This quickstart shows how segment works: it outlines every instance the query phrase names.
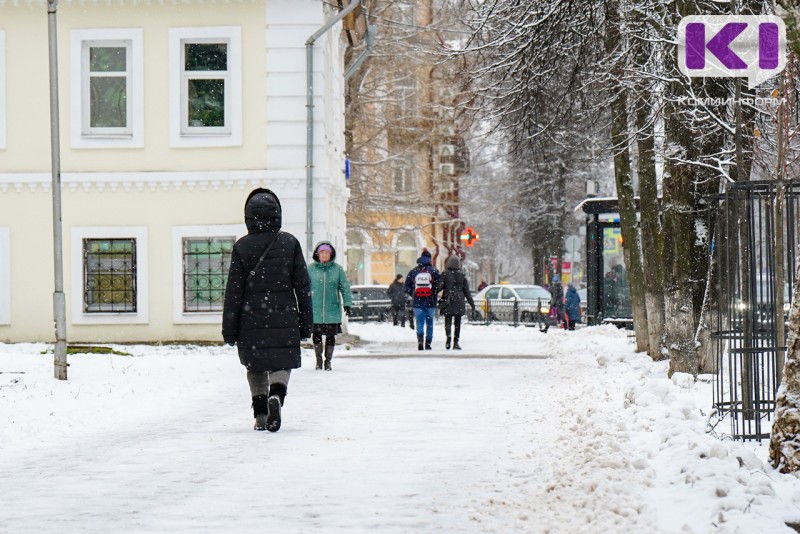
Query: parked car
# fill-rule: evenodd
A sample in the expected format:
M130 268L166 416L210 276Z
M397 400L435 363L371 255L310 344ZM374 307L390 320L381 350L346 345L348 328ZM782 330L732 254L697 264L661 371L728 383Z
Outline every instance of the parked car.
M376 285L351 285L352 303L350 320L363 321L384 321L390 316L391 300L387 294L388 286Z
M474 297L476 308L475 320L506 321L533 322L541 320L541 314L548 315L551 295L546 288L536 285L504 284L494 284L486 287Z

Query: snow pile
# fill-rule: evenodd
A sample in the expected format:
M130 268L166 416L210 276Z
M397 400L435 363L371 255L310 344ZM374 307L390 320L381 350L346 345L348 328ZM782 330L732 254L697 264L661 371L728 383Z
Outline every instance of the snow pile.
M414 331L385 324L351 324L349 329L363 340L338 346L332 373L313 370L313 353L304 351L304 367L293 373L280 433L254 433L244 372L232 348L181 346L114 346L130 355L70 355L70 381L54 381L51 355L44 344L0 345L0 502L0 532L140 532L253 531L264 527L291 532L695 532L794 532L784 523L800 521L800 486L795 476L778 474L766 463L767 443L738 443L705 433L712 399L710 378L678 374L667 379L667 364L636 353L624 332L611 326L542 333L535 328L467 324L462 328L462 352L445 350L442 324L437 324L432 351L418 352ZM254 494L270 503L269 510L252 504Z

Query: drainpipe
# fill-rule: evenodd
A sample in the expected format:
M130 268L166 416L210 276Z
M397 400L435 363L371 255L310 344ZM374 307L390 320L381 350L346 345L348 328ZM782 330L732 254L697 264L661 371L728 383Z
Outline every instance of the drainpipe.
M314 96L313 77L313 48L315 41L348 14L360 5L361 0L351 0L349 5L310 36L306 42L307 105L307 133L306 198L307 250L307 257L311 257L313 246L313 135L314 105L313 100Z
M357 59L353 61L350 67L348 67L344 75L344 79L347 81L360 67L369 55L374 45L374 38L377 31L377 25L367 25L367 29L365 33L366 48Z

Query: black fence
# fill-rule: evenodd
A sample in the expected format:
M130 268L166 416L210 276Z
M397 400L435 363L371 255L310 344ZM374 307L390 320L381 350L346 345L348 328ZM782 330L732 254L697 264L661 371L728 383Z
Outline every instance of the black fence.
M729 416L734 439L764 439L770 437L764 422L770 420L775 408L775 398L785 355L785 329L794 281L800 203L800 182L786 183L784 201L779 204L782 212L776 225L776 182L745 182L728 184L724 193L715 198L717 205L710 223L713 227L712 260L717 306L713 314L713 347L717 372L714 390L714 406L720 419ZM776 241L782 243L782 250L776 250Z

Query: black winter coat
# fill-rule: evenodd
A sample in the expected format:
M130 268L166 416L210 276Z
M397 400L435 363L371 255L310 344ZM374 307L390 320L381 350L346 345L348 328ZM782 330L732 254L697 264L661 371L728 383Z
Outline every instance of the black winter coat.
M309 277L300 243L293 235L285 232L278 233L281 226L282 214L278 197L269 190L260 188L253 191L246 201L245 216L248 234L237 241L233 248L224 304L222 334L226 343L237 343L240 362L252 371L269 371L301 367L300 339L311 337L312 309ZM247 277L273 239L277 240L255 274Z
M470 306L474 308L474 302L469 289L469 283L461 269L447 268L442 276L442 302L440 312L445 315L464 315L466 312L465 300L469 302Z

